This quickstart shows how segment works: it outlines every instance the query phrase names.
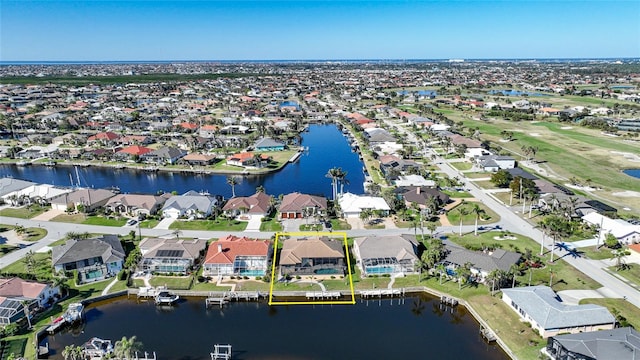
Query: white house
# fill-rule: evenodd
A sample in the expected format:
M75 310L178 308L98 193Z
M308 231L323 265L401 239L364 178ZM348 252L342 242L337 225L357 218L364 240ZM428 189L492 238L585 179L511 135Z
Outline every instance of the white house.
M381 211L384 216L388 215L390 208L386 201L381 197L377 197L357 195L350 193L344 193L339 199L338 201L342 210L344 217L353 218L358 218L363 210Z
M634 225L621 219L612 219L600 214L596 212L591 212L581 218L587 223L600 229L598 235L600 242L603 242L608 233L614 235L619 242L627 245L631 244L640 243L640 225Z
M194 191L190 191L182 195L173 196L166 201L162 209L162 213L165 218L172 218L176 219L182 216L192 216L202 218L211 214L213 208L219 205L216 198L198 193Z
M519 315L522 320L531 324L532 328L537 330L541 336L545 338L563 333L577 333L611 329L615 327L616 319L605 307L593 304L575 305L566 305L560 300L552 289L546 286L531 286L529 287L508 288L502 289L502 300Z

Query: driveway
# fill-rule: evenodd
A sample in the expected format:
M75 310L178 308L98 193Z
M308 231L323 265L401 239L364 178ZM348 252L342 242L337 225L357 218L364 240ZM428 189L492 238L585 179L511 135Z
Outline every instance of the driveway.
M253 215L255 216L251 216L250 220L249 220L246 228L245 231L250 232L259 232L262 221L263 216L259 215Z
M165 218L159 222L154 228L155 229L159 229L168 230L170 225L178 219L170 218Z

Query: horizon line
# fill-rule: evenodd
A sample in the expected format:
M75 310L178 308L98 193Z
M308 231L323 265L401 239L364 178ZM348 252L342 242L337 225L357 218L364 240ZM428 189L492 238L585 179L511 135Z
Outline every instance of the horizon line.
M623 56L619 57L612 57L523 57L485 58L464 58L460 57L446 58L327 58L323 59L319 58L315 59L173 59L153 60L149 59L139 60L126 59L110 60L0 60L0 64L7 64L30 63L38 64L45 63L129 63L133 62L137 63L178 62L226 62L230 63L237 62L360 62L369 61L382 62L386 61L395 62L425 62L470 61L507 61L511 60L524 61L549 60L563 61L574 60L640 60L640 57L627 57Z

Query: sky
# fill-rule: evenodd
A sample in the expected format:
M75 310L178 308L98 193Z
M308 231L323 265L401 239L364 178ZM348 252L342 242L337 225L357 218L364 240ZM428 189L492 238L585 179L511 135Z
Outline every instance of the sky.
M489 1L342 1L336 0L314 1L164 1L160 0L132 1L58 1L0 0L0 61L134 61L157 60L303 60L326 59L441 59L618 58L640 58L640 0L523 1L519 0Z

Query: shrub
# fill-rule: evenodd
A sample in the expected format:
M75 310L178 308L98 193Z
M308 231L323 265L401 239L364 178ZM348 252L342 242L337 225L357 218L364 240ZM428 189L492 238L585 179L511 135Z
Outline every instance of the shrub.
M248 280L250 278L247 276L243 276L244 281L245 280Z
M295 278L299 280L300 278L301 280L301 276L300 275L296 275L296 277Z
M330 277L331 279L335 279L335 276L331 275Z
M202 283L206 281L206 278L203 276L198 276L197 279L199 283Z
M262 277L261 276L257 276L256 275L255 280L258 281L262 280Z
M270 283L270 280L268 276L264 276L262 279L263 281L268 283L269 281Z

